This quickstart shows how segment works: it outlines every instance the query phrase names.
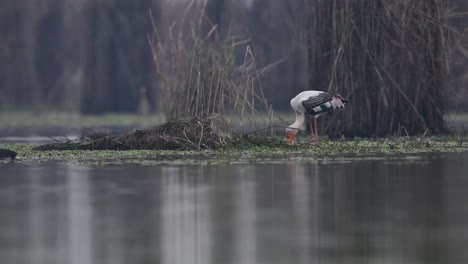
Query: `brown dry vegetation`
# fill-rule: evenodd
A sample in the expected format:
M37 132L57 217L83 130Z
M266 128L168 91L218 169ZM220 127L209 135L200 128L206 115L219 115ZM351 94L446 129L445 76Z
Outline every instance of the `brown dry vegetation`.
M380 0L376 1L357 0L353 1L309 1L309 24L312 29L309 33L309 75L311 88L322 87L326 90L339 93L350 98L350 103L342 113L325 127L329 134L341 133L365 136L382 136L394 133L403 125L410 134L422 133L428 129L434 133L442 133L446 129L444 121L447 74L451 68L455 30L447 23L450 15L449 0L435 1Z
M218 118L213 117L202 119L194 118L175 121L170 121L160 126L116 135L108 135L95 137L85 138L78 142L67 142L46 144L36 147L35 150L45 151L50 150L123 150L140 149L163 150L193 150L216 149L223 145L226 139L230 136L225 127L220 128Z
M149 38L161 94L161 101L165 115L170 120L176 120L189 117L196 117L202 119L213 114L223 115L227 113L237 114L240 118L242 127L248 121L253 126L260 125L270 125L273 113L272 108L265 97L260 79L262 75L270 70L274 65L270 65L258 70L250 45L244 45L250 41L246 39L239 39L232 36L223 37L218 33L218 24L212 24L210 18L206 16L207 0L203 1L200 6L197 1L191 0L185 10L184 15L169 28L166 35L161 35L161 30L154 24L153 34ZM244 57L242 63L236 63L236 49L241 46L245 48ZM247 114L252 119L245 121Z

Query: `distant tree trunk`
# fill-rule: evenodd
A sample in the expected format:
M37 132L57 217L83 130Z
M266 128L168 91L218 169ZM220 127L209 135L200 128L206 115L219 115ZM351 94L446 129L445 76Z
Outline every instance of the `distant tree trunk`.
M18 87L17 81L18 61L17 57L20 53L20 49L19 45L15 45L20 38L20 6L20 2L16 1L2 1L0 4L0 80L0 106L10 105L16 103L16 91Z
M104 9L98 4L99 0L92 0L86 8L86 12L87 30L85 36L85 59L84 82L81 104L81 112L85 114L100 113L111 111L112 102L111 91L112 93L111 73L112 75L110 58L113 56L110 52L112 45L110 36L111 32L110 21Z
M25 105L36 104L41 101L41 92L37 81L37 77L34 66L34 53L35 41L34 26L40 14L40 9L36 9L36 13L30 12L35 8L32 8L33 3L30 1L3 1L1 10L2 14L2 43L5 49L4 56L6 62L1 64L4 69L2 81L5 86L5 91L1 93L9 97L8 103L19 105Z
M226 0L209 0L207 3L206 14L212 25L217 25L220 31L223 25L224 13L225 4ZM210 23L206 23L204 24L209 26L208 30L212 29L211 28Z
M41 103L43 100L42 95L42 90L38 80L38 77L35 66L36 54L36 33L35 35L36 26L43 12L41 4L37 5L34 0L27 0L21 3L20 7L24 8L20 15L24 16L21 19L22 27L20 27L21 36L17 43L22 43L22 49L18 57L19 63L17 70L19 74L17 90L17 96L20 105L35 105Z
M0 32L2 39L0 46L0 85L2 89L0 93L0 102L20 106L28 106L47 103L52 92L60 90L57 83L61 76L62 63L63 63L61 54L63 26L62 15L63 10L62 0L46 0L38 2L33 0L23 1L2 1L0 9ZM56 96L54 103L60 102Z
M306 87L306 61L303 57L306 55L305 42L302 38L305 26L303 20L305 14L305 10L303 6L303 1L291 1L283 0L279 1L263 0L254 0L250 15L251 18L249 27L258 67L263 67L269 64L281 61L281 63L272 68L270 73L262 81L266 96L277 110L290 110L289 100Z
M83 1L69 0L64 0L64 11L63 18L64 22L63 29L63 46L62 51L64 59L62 72L63 70L62 80L63 90L60 97L63 105L76 109L80 108L82 90L84 86L83 73L85 66L85 35L87 28L87 17L84 11L85 7Z
M154 70L152 63L152 56L146 35L152 31L151 22L149 18L149 10L151 9L156 20L159 12L154 0L135 1L119 0L100 1L94 0L87 9L88 23L85 52L86 56L84 75L85 84L82 96L81 113L126 112L136 111L141 87L145 87L148 91L152 91ZM148 100L152 102L156 100Z
M449 55L450 38L446 28L448 9L448 0L395 1L389 0L316 1L308 0L309 22L308 46L309 56L309 88L325 90L338 93L351 99L347 109L331 116L325 123L324 127L330 135L341 134L364 136L385 136L402 130L411 134L423 133L427 129L432 133L440 133L445 131L444 114L444 93Z
M62 94L65 82L67 81L63 79L63 70L65 62L63 54L64 35L63 0L49 0L47 8L41 17L34 26L33 36L35 45L32 51L34 55L34 70L37 76L38 85L41 91L41 103L58 105L62 103Z

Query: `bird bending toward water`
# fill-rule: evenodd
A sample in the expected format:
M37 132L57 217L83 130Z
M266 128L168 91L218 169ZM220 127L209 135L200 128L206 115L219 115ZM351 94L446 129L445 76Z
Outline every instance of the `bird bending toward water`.
M348 101L339 95L321 91L310 90L302 92L292 99L290 103L292 108L295 112L297 120L286 129L286 140L288 145L295 145L295 137L298 131L298 130L305 130L305 115L308 115L310 127L311 135L310 143L314 144L318 143L317 121L317 117L334 109L343 108ZM311 116L314 120L314 128L313 130Z

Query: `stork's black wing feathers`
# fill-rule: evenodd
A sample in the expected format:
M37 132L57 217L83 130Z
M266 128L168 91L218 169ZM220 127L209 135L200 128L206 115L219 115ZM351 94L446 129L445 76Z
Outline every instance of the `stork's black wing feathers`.
M322 93L317 96L310 97L310 98L301 102L303 106L310 115L317 115L317 114L330 111L333 108L329 107L324 107L323 103L324 104L331 101L333 99L333 95L325 92L323 93ZM314 110L314 108L321 106L320 110Z

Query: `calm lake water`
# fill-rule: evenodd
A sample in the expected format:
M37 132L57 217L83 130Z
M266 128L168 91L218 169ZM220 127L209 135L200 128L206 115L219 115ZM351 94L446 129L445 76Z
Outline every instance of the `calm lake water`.
M69 163L54 163L26 164L16 163L0 164L0 263L31 263L122 264L133 263L204 264L231 263L235 264L274 263L468 263L468 153L460 154L439 154L409 159L400 158L368 160L345 159L326 161L291 161L236 164L191 165L109 165L103 166Z

